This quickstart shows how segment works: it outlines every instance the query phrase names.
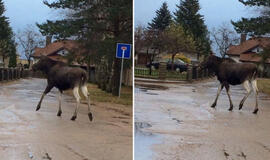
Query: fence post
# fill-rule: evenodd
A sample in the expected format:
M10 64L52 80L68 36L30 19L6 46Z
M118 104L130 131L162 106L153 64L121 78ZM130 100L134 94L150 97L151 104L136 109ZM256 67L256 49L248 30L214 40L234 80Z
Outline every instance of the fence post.
M187 81L192 81L192 66L190 64L187 69Z
M159 69L159 79L163 79L162 80L166 79L167 70L167 66L165 62L160 62Z
M10 79L10 72L9 68L5 69L7 70L7 81L11 80Z
M1 76L0 80L3 81L4 80L3 73L3 68L0 68L0 78Z
M5 68L2 68L2 79L3 81L6 80L5 74L6 74Z
M14 69L12 68L10 69L11 73L11 80L14 80Z
M19 71L18 73L18 68L16 68L16 78L19 79L19 74L18 76Z

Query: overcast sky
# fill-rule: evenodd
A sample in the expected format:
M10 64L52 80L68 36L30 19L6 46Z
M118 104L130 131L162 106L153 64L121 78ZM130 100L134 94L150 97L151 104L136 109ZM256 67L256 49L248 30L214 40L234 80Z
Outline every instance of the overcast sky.
M248 14L249 16L251 12L252 11L240 3L238 0L200 0L201 9L200 13L204 16L205 22L207 25L209 30L210 30L214 27L218 27L220 25L224 22L230 23L230 20L237 20L241 18L242 17L247 17ZM168 3L169 9L173 13L176 9L176 4L179 4L179 0L135 0L135 25L147 25L148 21L149 23L155 15L155 11L160 8L161 4L165 1Z
M35 25L36 22L40 23L44 22L48 19L53 19L55 16L56 11L53 11L49 8L43 4L43 0L3 0L5 5L6 11L5 15L10 18L9 19L10 23L13 30L16 33L18 29L22 29L21 30L30 24Z
M48 19L55 19L57 12L50 9L42 3L42 0L4 0L6 8L6 16L10 18L11 26L15 32L19 29L23 28L29 24L35 24L36 22L40 23L44 22ZM248 15L250 15L250 11L237 0L200 0L201 8L201 14L204 15L205 21L210 30L214 27L220 26L223 22L230 22L230 20L237 20ZM143 25L147 25L155 15L155 11L160 8L162 2L167 1L171 12L174 12L176 8L175 5L179 3L179 0L135 0L135 25L141 24ZM48 1L54 1L50 0Z

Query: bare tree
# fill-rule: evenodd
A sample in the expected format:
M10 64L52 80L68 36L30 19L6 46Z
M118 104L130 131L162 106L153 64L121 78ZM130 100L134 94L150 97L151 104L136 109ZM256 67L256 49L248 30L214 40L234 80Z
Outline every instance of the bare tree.
M194 54L195 54L196 50L195 42L193 37L185 32L182 26L172 23L168 28L167 27L163 33L162 39L163 43L163 50L172 54L171 61L172 59L172 62L171 69L174 70L174 60L177 53L184 52L188 52Z
M211 35L215 45L216 45L217 50L223 58L225 57L228 50L230 46L238 43L239 41L239 37L237 37L237 33L235 31L231 30L229 25L227 23L223 23L218 29L213 28Z
M23 51L26 58L27 58L28 64L30 67L31 58L34 53L36 47L40 47L44 45L44 40L42 39L42 35L38 32L37 32L33 26L29 25L21 31L19 30L16 35L17 40L19 45Z
M135 46L135 55L137 51L138 52L142 49L144 45L144 41L145 35L144 35L146 28L144 26L140 25L136 27L135 30L134 34Z

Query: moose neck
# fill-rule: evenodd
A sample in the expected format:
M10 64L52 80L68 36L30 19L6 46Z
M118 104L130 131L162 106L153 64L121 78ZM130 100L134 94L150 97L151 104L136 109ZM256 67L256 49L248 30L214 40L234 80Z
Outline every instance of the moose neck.
M219 71L220 65L223 61L223 59L215 56L215 57L210 67L209 68L213 70L215 73L216 75Z
M49 73L51 68L58 62L51 60L49 61L48 61L46 65L41 69L44 74L48 75L48 73Z

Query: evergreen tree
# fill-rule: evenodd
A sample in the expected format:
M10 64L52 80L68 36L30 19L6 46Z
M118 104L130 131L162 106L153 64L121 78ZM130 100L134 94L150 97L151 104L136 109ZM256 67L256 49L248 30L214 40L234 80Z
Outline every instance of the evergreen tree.
M16 56L16 49L15 42L13 38L13 33L8 21L8 19L5 15L4 17L5 8L4 4L2 0L0 0L0 54L2 57L2 61L4 62L6 58L8 58L11 54L15 53ZM15 65L16 67L16 64Z
M268 34L270 33L270 4L269 0L249 0L243 1L245 0L238 0L242 3L247 6L252 7L260 7L260 16L253 18L242 18L241 20L234 22L232 21L233 26L234 24L235 30L239 33L245 33L254 36L254 35L257 36Z
M108 81L106 85L110 85L107 90L112 92L113 95L118 95L121 61L115 57L116 43L132 43L132 0L101 0L97 1L81 0L58 0L55 2L49 4L46 0L44 3L51 8L58 9L67 9L72 11L66 19L55 21L47 21L47 23L41 24L37 24L42 34L54 36L54 38L61 39L74 38L80 41L82 45L80 49L84 56L84 61L87 62L88 66L92 63L99 65L102 59L107 61L108 66ZM126 66L131 66L131 60L126 61Z
M9 56L9 63L8 67L16 67L17 65L17 59L16 46L14 38L12 38L10 43Z
M211 51L211 50L209 34L207 27L204 23L204 21L203 17L199 12L200 8L199 1L197 0L180 0L180 4L178 6L177 4L177 9L175 13L174 11L175 19L174 17L175 22L183 27L186 33L194 35L193 36L195 41L197 54L199 59L201 54L208 55Z
M170 11L168 10L168 6L166 2L164 2L161 7L161 8L156 11L156 16L153 18L151 23L148 23L148 29L151 30L163 31L167 28L166 27L170 25L172 18Z

